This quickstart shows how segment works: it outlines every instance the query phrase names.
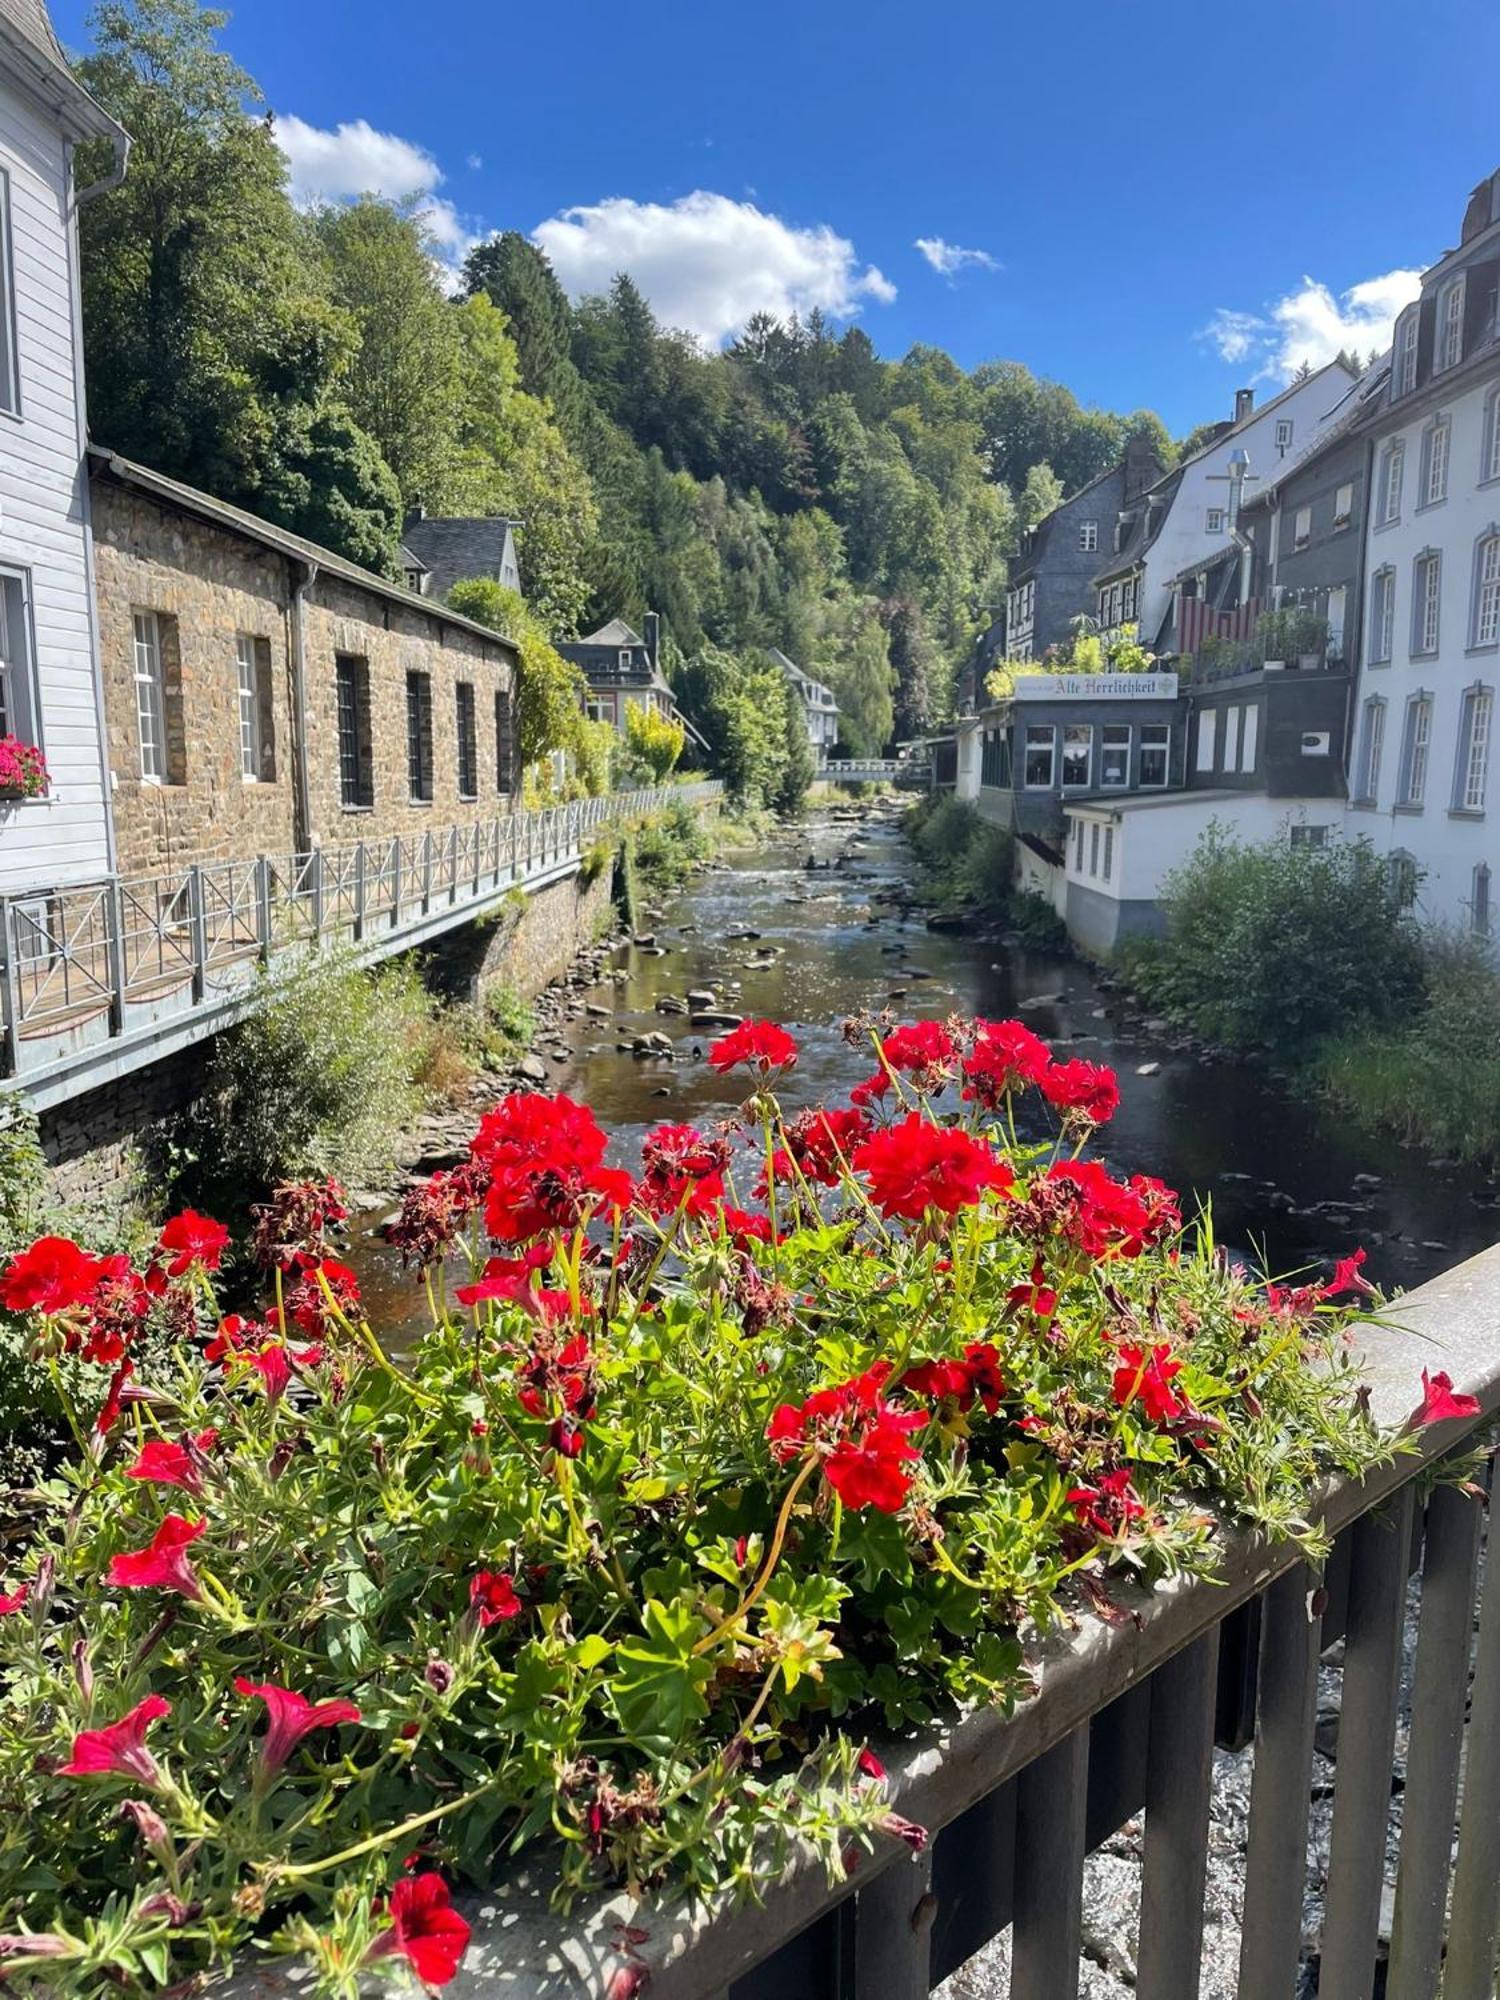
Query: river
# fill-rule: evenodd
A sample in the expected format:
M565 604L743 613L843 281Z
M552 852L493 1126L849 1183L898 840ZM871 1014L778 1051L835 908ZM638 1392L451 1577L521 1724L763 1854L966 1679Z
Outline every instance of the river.
M712 987L724 1009L781 1022L796 1035L802 1055L781 1096L792 1107L841 1096L873 1067L867 1048L850 1048L839 1028L849 1014L889 1007L898 1020L959 1014L1019 1018L1061 1049L1117 1068L1122 1104L1096 1150L1114 1171L1152 1173L1183 1193L1185 1213L1209 1204L1217 1240L1273 1274L1289 1273L1365 1245L1370 1275L1387 1290L1407 1289L1492 1243L1500 1233L1500 1197L1494 1182L1473 1171L1438 1164L1279 1084L1260 1064L1210 1061L1148 1031L1123 996L1102 989L1085 965L1065 955L926 931L923 911L890 899L915 897L913 858L899 829L882 815L857 824L822 813L697 879L652 922L655 946L624 945L613 959L624 976L578 995L578 1017L562 1029L570 1055L554 1069L555 1085L593 1107L623 1163L634 1163L640 1134L659 1121L702 1121L726 1114L744 1095L743 1078L717 1076L700 1057L711 1036L657 1010L658 999ZM419 1294L399 1273L370 1216L361 1219L352 1253L376 1321L411 1320ZM619 1047L650 1031L668 1035L677 1060L643 1059Z

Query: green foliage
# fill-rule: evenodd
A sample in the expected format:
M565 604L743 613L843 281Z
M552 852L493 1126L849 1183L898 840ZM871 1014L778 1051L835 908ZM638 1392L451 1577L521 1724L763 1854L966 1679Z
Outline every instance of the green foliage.
M220 1039L209 1069L203 1100L184 1123L181 1192L214 1210L243 1207L279 1181L308 1174L333 1174L355 1185L390 1169L399 1132L421 1106L417 1081L424 1068L435 1006L409 958L367 971L338 956L307 957L289 974L276 976L251 1016Z
M631 704L626 714L626 743L631 758L640 768L647 784L662 784L677 764L686 742L686 732L682 723L638 704Z
M697 864L708 858L713 849L709 818L685 802L674 802L666 811L652 816L636 828L626 841L629 884L627 892L632 922L640 900L670 892L688 879Z
M1492 947L1471 937L1429 932L1423 936L1425 994L1408 1016L1384 1025L1362 1024L1335 1035L1318 1053L1316 1071L1332 1095L1356 1115L1443 1156L1473 1162L1500 1159L1500 971Z
M1163 886L1166 936L1135 959L1132 973L1152 1001L1212 1042L1232 1047L1264 1047L1296 1056L1307 1053L1322 1038L1362 1020L1385 1022L1411 1005L1422 989L1420 933L1383 862L1364 841L1342 841L1325 848L1291 845L1285 834L1260 844L1242 842L1216 823L1205 833L1191 857Z
M1036 919L1027 906L1036 899L1019 895L1013 887L1014 840L1010 832L984 819L970 802L958 800L951 792L931 792L906 818L907 832L921 868L925 889L943 903L972 906L1020 927ZM1056 942L1055 932L1034 937L1033 942L1049 944Z
M1017 678L1039 674L1073 674L1077 675L1147 673L1155 671L1158 659L1140 644L1137 629L1132 623L1118 627L1106 638L1095 630L1091 619L1079 618L1073 638L1064 645L1050 647L1039 660L1002 660L986 675L985 690L992 700L1001 701L1012 696Z
M677 691L683 706L710 745L715 773L724 781L735 804L775 806L801 797L797 784L804 765L794 746L794 729L805 739L805 725L800 706L782 669L765 655L754 651L737 657L707 645L679 671Z

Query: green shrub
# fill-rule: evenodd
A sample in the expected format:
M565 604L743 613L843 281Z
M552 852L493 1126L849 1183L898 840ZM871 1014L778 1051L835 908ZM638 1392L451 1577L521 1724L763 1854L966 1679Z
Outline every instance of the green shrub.
M1431 932L1427 938L1427 994L1414 1018L1385 1026L1362 1026L1337 1036L1320 1053L1316 1070L1333 1096L1352 1110L1404 1138L1468 1162L1500 1156L1500 971L1492 949L1470 938Z
M1343 841L1327 848L1292 847L1284 835L1262 843L1244 843L1216 824L1207 830L1189 860L1166 881L1162 899L1168 928L1164 940L1132 956L1134 972L1147 997L1207 1039L1231 1047L1263 1047L1301 1057L1322 1039L1362 1020L1385 1021L1413 1002L1422 991L1422 953L1418 926L1400 903L1385 864L1364 841Z
M973 904L1024 929L1030 918L1023 905L1035 899L1018 896L1013 886L1014 839L1010 832L984 819L971 804L946 793L931 794L907 820L908 833L925 877L924 886L942 902ZM1062 930L1057 924L1045 942L1053 942Z
M221 1041L212 1061L203 1100L184 1125L182 1191L205 1203L233 1211L284 1178L329 1173L356 1184L391 1168L398 1132L421 1108L420 1078L430 1055L435 1005L412 962L400 959L370 971L336 956L305 958L290 976L275 979L257 1010Z

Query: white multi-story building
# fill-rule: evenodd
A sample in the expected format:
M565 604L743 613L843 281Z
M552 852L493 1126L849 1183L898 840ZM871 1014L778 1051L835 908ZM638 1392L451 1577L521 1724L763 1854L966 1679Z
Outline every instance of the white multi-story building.
M117 179L124 168L127 138L70 74L41 0L0 0L0 732L40 747L51 775L45 797L0 803L0 893L84 879L108 870L112 858L90 560L76 216L80 204ZM92 187L75 186L74 155L80 141L112 141L114 170Z
M1500 869L1500 776L1497 772L1495 705L1500 676L1500 177L1499 172L1480 184L1468 202L1459 243L1424 274L1420 298L1396 322L1388 393L1363 427L1371 450L1364 568L1365 596L1347 830L1370 838L1385 852L1421 916L1489 937L1494 930L1495 875Z

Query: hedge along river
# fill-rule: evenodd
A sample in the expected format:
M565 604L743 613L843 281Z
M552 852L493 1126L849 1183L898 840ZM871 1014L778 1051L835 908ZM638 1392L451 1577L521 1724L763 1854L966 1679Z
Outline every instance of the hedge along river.
M851 812L823 811L697 878L613 958L613 978L569 992L552 1085L589 1105L612 1138L611 1158L634 1166L642 1134L661 1121L702 1123L727 1116L745 1096L743 1075L718 1076L703 1058L714 1031L694 1026L680 1009L689 993L712 992L720 1011L779 1022L796 1035L801 1057L779 1093L788 1109L839 1100L874 1067L869 1043L850 1046L841 1030L849 1015L889 1009L895 1020L948 1016L1018 1017L1063 1052L1114 1066L1122 1104L1092 1149L1113 1171L1153 1173L1182 1194L1185 1215L1208 1205L1217 1241L1274 1276L1301 1270L1365 1245L1370 1275L1387 1290L1407 1289L1492 1243L1500 1233L1500 1191L1476 1172L1435 1164L1387 1137L1359 1129L1327 1103L1282 1084L1260 1063L1213 1059L1145 1022L1127 997L1109 989L1078 959L1000 939L927 931L914 860L893 810ZM360 1219L351 1253L375 1322L391 1329L425 1323L425 1300L377 1232L383 1211ZM631 1045L655 1037L670 1054L642 1055ZM1026 1127L1036 1137L1045 1130L1040 1113Z

